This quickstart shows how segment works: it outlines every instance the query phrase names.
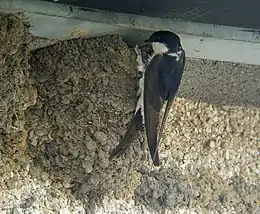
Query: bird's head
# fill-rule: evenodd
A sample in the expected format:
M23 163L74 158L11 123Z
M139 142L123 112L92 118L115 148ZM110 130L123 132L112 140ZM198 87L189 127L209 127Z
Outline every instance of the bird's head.
M152 45L153 49L154 52L160 54L170 52L175 53L179 51L182 47L180 42L180 38L174 33L169 31L161 31L161 30L153 33L149 38L150 39L145 40L145 43L148 44L148 43Z

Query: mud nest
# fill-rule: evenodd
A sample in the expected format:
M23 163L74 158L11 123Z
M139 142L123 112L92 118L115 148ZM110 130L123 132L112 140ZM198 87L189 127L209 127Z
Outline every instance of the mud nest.
M26 112L26 125L29 132L28 139L30 154L33 158L36 167L40 167L55 179L55 183L66 189L72 194L88 196L88 200L99 198L103 195L113 191L116 197L131 197L134 189L139 180L139 175L135 170L141 164L143 156L140 150L140 144L136 144L133 149L129 149L125 157L109 162L108 159L110 150L117 144L124 133L133 114L135 102L135 89L136 67L135 56L119 36L107 36L93 39L78 39L58 43L50 47L38 50L32 53L30 77L34 80L38 93L37 103Z
M0 52L0 95L1 99L0 104L0 141L1 157L5 156L7 158L12 157L12 160L19 161L24 161L27 147L26 139L27 137L27 132L24 127L25 123L25 110L31 105L35 104L36 100L36 90L32 85L29 79L29 66L28 61L29 57L28 44L28 33L26 28L18 18L10 15L0 14L0 43L1 47Z
M127 151L123 157L110 162L108 158L111 151L119 141L126 129L134 110L136 97L136 66L135 55L122 40L120 36L106 36L93 39L78 39L60 42L46 48L36 50L30 53L28 49L28 33L26 28L20 20L14 16L2 15L0 18L1 24L0 39L1 45L5 47L0 52L0 61L1 65L0 82L1 87L0 120L1 149L3 154L18 162L22 160L30 163L30 175L39 179L50 180L52 184L67 193L78 197L87 203L100 201L104 195L111 194L118 198L127 198L132 197L134 189L139 184L140 174L135 171L146 158L147 152L142 152L138 141Z

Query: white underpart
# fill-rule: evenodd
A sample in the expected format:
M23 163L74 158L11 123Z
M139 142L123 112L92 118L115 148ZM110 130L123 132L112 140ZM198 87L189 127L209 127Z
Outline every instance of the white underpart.
M144 75L146 67L144 62L143 61L142 55L141 51L137 45L136 44L135 51L137 55L136 62L137 60L137 70L142 73L142 77L139 80L139 87L137 93L137 97L139 97L137 101L135 113L136 114L139 109L141 109L142 121L144 124L144 105L143 101L144 97Z

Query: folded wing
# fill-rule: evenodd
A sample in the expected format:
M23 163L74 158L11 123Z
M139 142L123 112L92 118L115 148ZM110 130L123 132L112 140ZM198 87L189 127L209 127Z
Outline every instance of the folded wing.
M151 61L147 68L145 73L144 84L144 112L145 126L148 144L148 145L153 163L156 166L160 165L159 164L159 157L157 149L156 151L157 145L157 126L158 128L160 110L163 104L163 100L160 95L159 86L159 65L162 59L163 59L161 55L156 55Z

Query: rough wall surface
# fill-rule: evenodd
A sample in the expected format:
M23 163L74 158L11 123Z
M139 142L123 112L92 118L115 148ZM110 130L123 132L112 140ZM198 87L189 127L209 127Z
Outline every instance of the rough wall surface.
M131 150L124 159L108 162L109 151L116 145L126 128L127 123L133 112L135 96L135 88L136 64L133 51L129 49L119 36L108 36L90 40L80 39L61 42L49 47L32 52L31 65L31 77L35 82L39 94L36 105L26 112L27 124L29 131L28 143L30 144L30 152L36 165L42 168L57 179L68 191L85 197L85 201L99 198L113 189L117 197L125 197L125 194L133 194L133 188L138 180L138 174L135 170L140 164L142 153Z
M260 134L260 110L252 108L234 107L223 106L219 107L213 106L206 103L196 102L179 98L176 102L170 113L168 122L160 152L165 158L165 164L157 171L151 171L143 175L141 184L136 194L136 200L146 201L148 207L153 207L159 211L162 206L172 210L177 207L180 209L186 209L189 207L190 212L207 213L211 210L214 213L256 213L259 208L259 194L258 175L259 171L258 166ZM177 213L179 209L175 209Z
M59 42L49 47L29 52L29 44L30 39L26 29L17 16L1 15L0 39L2 47L0 51L0 92L1 96L0 111L0 138L1 146L0 173L1 177L0 188L0 213L160 213L163 209L167 213L242 213L256 213L259 208L259 187L257 183L259 168L257 161L259 157L260 121L260 107L227 106L211 105L204 102L178 98L171 111L160 149L163 165L159 168L152 168L149 164L149 154L141 144L142 138L132 146L122 158L108 162L108 153L119 141L126 128L134 109L136 80L136 64L134 51L128 48L119 36L107 36L89 40L81 39ZM246 75L246 70L258 71L260 67L188 59L183 83L188 84L192 74L200 72L206 74L209 69L226 72L239 72ZM221 85L222 79L214 79L217 85ZM253 93L257 93L259 85L255 81L256 89ZM229 85L222 84L225 92ZM191 84L197 94L195 84Z
M29 79L29 65L28 61L29 57L28 40L28 34L27 30L18 17L6 15L2 15L0 18L0 24L1 28L0 33L0 94L1 98L0 105L0 136L1 154L6 156L7 158L12 156L13 160L21 161L25 156L27 148L26 137L27 139L27 133L25 129L25 110L30 106L35 104L36 100L36 90L32 85Z

